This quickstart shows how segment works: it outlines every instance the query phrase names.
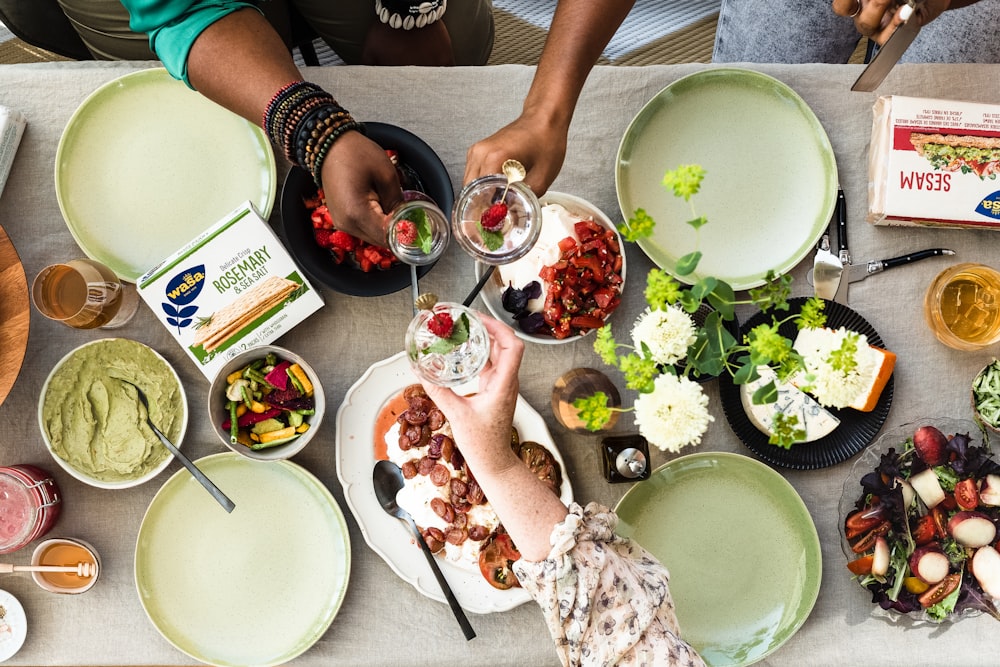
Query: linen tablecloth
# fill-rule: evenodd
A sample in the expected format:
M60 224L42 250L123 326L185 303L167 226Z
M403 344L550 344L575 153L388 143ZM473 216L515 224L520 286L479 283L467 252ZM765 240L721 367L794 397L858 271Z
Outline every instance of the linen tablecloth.
M97 587L82 596L58 596L39 590L27 576L7 576L0 584L24 603L30 624L26 643L9 665L196 664L160 636L144 614L134 587L132 568L136 534L145 509L167 475L131 490L109 491L88 487L63 474L45 451L35 415L42 383L57 360L77 345L96 338L121 335L144 342L165 356L185 381L191 418L184 448L194 458L224 450L205 416L207 382L145 306L129 324L117 331L74 331L32 312L29 344L20 377L0 411L0 464L35 463L53 471L65 495L63 515L50 535L79 537L96 546L105 566ZM470 616L479 637L465 643L447 606L425 598L396 576L367 545L343 498L334 465L334 414L350 385L373 363L399 352L410 309L408 290L374 300L325 291L326 307L277 342L305 356L323 377L329 411L321 432L295 460L320 478L337 498L350 526L352 569L346 600L328 632L294 663L298 665L550 665L559 664L538 609L530 603L508 612ZM898 94L1000 103L1000 66L900 65L876 94L849 92L860 66L800 65L753 65L791 86L817 114L832 142L847 199L852 251L856 259L885 258L923 247L947 246L959 252L955 260L996 264L999 236L987 231L875 228L863 222L867 195L866 164L875 95ZM797 635L763 662L768 665L925 664L995 665L989 637L1000 630L993 618L981 617L950 625L905 630L871 616L869 597L850 579L839 544L837 504L852 460L822 470L801 472L779 469L801 495L815 522L822 543L823 583L815 608ZM335 67L306 69L305 77L326 87L359 119L397 124L421 136L442 159L459 191L467 147L516 117L534 70L527 66L447 69ZM54 159L60 135L76 107L101 84L154 63L62 63L0 67L0 103L25 112L29 123L0 204L0 221L18 250L29 282L44 265L82 255L60 216L54 189ZM851 307L868 320L898 357L893 404L885 429L925 416L970 417L968 384L995 352L961 353L938 344L924 324L921 308L925 288L947 260L928 260L851 286ZM617 145L632 116L665 85L706 65L599 67L591 74L575 113L565 165L551 189L584 197L618 220L614 173ZM570 434L556 422L548 406L553 382L561 373L579 366L602 367L588 340L561 346L529 345L521 374L522 395L543 414L565 460L577 499L613 505L628 487L608 484L601 476L597 437ZM423 289L456 301L462 298L474 282L473 262L455 245L422 282ZM644 306L641 287L652 264L636 247L629 247L627 295L613 322L621 335ZM698 449L749 453L730 429L721 410L715 383L707 385L715 420ZM806 262L795 269L794 295L807 295ZM654 450L651 463L658 466L673 457ZM30 549L6 556L12 562L26 562ZM633 428L626 417L617 430ZM635 396L623 390L626 405Z

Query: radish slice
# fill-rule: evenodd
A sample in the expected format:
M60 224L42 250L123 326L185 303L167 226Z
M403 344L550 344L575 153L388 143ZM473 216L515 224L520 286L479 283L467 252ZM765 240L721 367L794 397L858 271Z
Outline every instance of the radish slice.
M929 509L934 507L945 499L945 494L933 469L928 468L910 477L909 482L915 492Z
M975 548L982 547L992 543L996 536L996 527L990 518L981 512L969 511L959 511L948 521L948 531L954 538L958 542L964 546Z
M950 562L946 555L936 546L927 545L914 550L909 559L909 567L914 576L931 585L938 583L946 577L950 568Z
M888 572L890 561L890 552L887 541L881 536L876 537L871 571L874 576L885 576Z
M983 546L977 550L971 561L971 568L975 577L984 591L993 598L1000 599L1000 553L991 546Z
M1000 506L1000 475L993 474L989 474L983 479L980 490L980 502L985 505L994 506Z

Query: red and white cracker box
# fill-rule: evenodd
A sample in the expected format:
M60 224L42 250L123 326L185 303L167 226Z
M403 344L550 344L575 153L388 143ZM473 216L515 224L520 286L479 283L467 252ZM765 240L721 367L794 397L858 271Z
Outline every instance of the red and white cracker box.
M896 96L884 96L876 100L869 158L869 196L868 221L878 225L927 226L1000 229L1000 105Z

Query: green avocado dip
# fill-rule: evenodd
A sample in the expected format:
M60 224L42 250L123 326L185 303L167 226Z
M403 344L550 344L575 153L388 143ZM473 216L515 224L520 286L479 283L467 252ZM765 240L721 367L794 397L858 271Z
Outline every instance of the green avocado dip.
M43 399L42 420L44 431L54 452L75 469L103 482L114 483L137 479L158 466L170 454L145 422L146 411L139 401L135 389L119 380L126 380L142 388L149 401L149 415L153 423L174 443L179 443L186 407L181 388L171 368L151 349L136 341L115 338L101 340L76 349L50 377Z

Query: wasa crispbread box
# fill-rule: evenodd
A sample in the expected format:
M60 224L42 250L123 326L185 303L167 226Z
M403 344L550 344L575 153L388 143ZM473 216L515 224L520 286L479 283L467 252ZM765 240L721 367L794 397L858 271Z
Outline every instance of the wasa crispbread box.
M869 166L869 200L868 221L877 225L889 225L979 228L1000 228L1000 105L897 96L883 96L875 102Z
M137 283L139 293L206 376L211 380L225 362L245 350L272 342L320 308L323 301L267 224L248 201L239 207L139 279Z

